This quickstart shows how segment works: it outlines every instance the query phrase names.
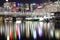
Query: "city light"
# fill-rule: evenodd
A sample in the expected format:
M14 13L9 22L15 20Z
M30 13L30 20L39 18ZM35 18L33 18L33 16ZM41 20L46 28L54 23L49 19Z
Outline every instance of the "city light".
M13 6L16 7L16 3L14 2Z
M54 31L52 30L50 30L50 34L53 39L54 33Z
M20 6L20 3L18 2L15 4L18 6Z
M43 33L42 32L42 28L39 27L38 30L39 37L42 37Z
M41 8L44 7L40 5L36 7L39 9Z
M5 0L7 1L9 0Z
M32 18L25 18L28 20L34 19Z
M60 30L56 30L55 32L55 36L58 40L60 38L59 31Z
M6 1L2 3L5 3L1 6L3 7L0 7L0 16L3 16L1 17L0 18L0 40L2 40L3 37L3 40L5 35L6 40L22 40L20 39L24 40L28 40L26 39L30 40L33 39L34 40L38 40L39 38L39 40L43 38L44 40L47 39L47 40L53 38L51 39L56 39L54 38L59 39L60 39L60 29L59 31L60 27L59 28L60 24L59 26L60 22L60 17L59 19L60 14L57 13L60 13L60 10L58 10L59 8L58 2L54 2L53 4L53 2L49 4L48 5L48 1L46 4L42 3L41 4L39 3L40 4L34 3L23 3L19 1L17 2L10 2L10 0L4 0ZM58 28L55 28L56 27Z
M16 21L16 23L21 23L21 21Z
M11 33L10 36L10 40L13 40L14 38L13 33Z
M21 33L20 33L20 26L18 27L18 38L19 38L19 40L22 38L20 36ZM20 24L19 24L20 25Z
M37 39L37 34L35 29L31 30L33 31L33 36L34 40Z
M7 36L7 40L10 40L10 38L8 34Z
M32 5L36 5L36 3L32 3Z
M39 17L39 20L42 21L45 19L43 17Z
M43 28L44 23L43 22L39 22L39 27L42 28Z

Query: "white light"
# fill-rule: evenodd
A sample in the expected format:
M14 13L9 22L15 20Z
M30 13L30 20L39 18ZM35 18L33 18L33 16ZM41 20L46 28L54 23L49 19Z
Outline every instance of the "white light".
M9 0L5 0L7 1Z
M49 17L44 16L44 19L49 19L53 17L47 16Z
M33 38L36 39L37 38L36 31L37 30L33 30Z
M44 20L45 19L48 17L44 16Z
M38 19L39 18L35 16L34 19Z
M36 3L32 3L32 5L36 5Z
M16 6L16 4L12 5L15 6Z
M32 19L34 18L32 18L25 18L29 20Z
M51 13L51 15L54 15L54 13Z
M21 21L16 21L16 23L21 23Z
M50 34L52 38L54 35L53 30L50 30Z
M38 33L41 38L42 36L42 29L40 28L38 28Z
M38 6L37 8L40 9L38 8L42 8L42 6Z
M39 19L40 21L44 20L44 18L40 17Z
M26 8L26 10L29 10L29 8Z
M9 35L7 35L7 40L11 40L9 38Z
M7 14L7 11L5 11L4 14Z

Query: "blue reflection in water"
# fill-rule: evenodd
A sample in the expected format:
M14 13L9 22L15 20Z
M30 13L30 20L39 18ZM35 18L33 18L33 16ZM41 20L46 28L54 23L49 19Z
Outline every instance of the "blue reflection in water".
M39 37L42 37L42 28L38 28L38 31Z
M50 34L52 38L54 35L53 30L50 30Z
M20 40L21 39L20 34L20 22L18 25L18 39Z
M33 31L33 36L34 40L38 39L37 38L37 34L35 28Z
M39 37L42 37L43 32L42 31L43 26L43 22L40 22L39 25L38 29L38 33Z

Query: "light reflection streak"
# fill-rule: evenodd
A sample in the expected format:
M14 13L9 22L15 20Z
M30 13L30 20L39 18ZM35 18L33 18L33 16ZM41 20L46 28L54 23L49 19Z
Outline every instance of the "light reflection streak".
M34 40L37 39L37 34L35 29L33 29L33 36Z

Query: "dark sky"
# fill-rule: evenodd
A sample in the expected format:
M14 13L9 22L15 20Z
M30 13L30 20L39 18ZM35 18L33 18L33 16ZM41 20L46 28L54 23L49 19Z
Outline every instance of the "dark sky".
M47 0L8 0L11 2L18 2L27 3L31 3L35 2L36 3L41 3L49 1ZM6 1L4 0L0 0L0 6ZM50 0L53 1L57 1L55 0Z
M37 2L35 3L43 2L47 2L49 0L10 0L8 1L15 2ZM5 0L0 0L0 2L5 2ZM53 1L57 1L55 0L50 0Z
M13 1L18 2L19 1L25 3L30 3L37 2L35 3L47 2L49 0L10 0L8 1ZM55 0L50 0L53 1L57 1Z
M18 1L26 3L30 3L29 2L31 3L34 2L38 3L39 2L43 2L48 0L8 0L11 1Z

